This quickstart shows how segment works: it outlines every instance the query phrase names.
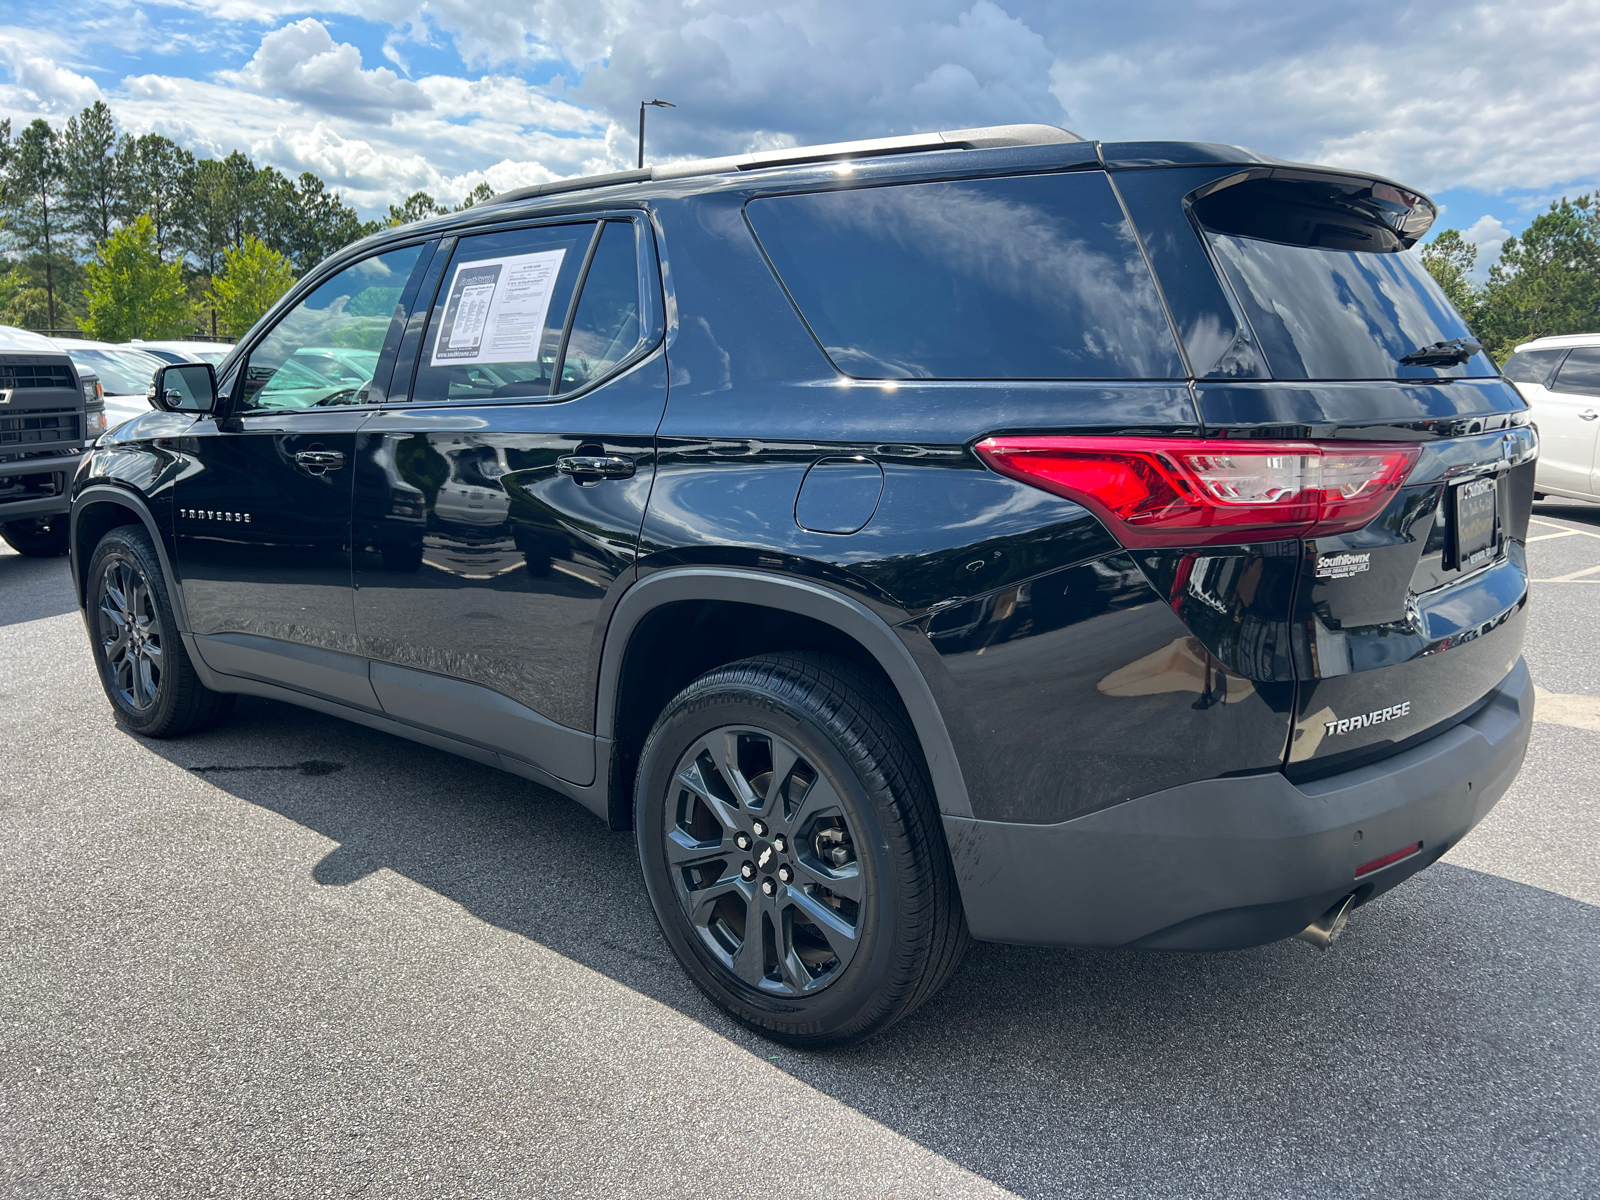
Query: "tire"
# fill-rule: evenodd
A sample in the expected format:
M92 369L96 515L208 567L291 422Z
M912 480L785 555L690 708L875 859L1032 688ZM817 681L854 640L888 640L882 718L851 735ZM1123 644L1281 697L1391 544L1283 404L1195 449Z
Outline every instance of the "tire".
M643 749L636 795L636 834L645 882L665 939L696 984L735 1019L768 1038L807 1049L861 1042L911 1013L943 985L958 964L969 939L938 817L915 738L892 689L872 675L841 659L817 653L785 653L742 660L699 677L665 707Z
M135 733L157 738L177 737L204 729L227 716L235 697L210 691L201 684L179 636L167 586L154 546L143 527L127 525L112 528L95 548L89 563L86 594L91 650L100 679L119 721Z
M58 557L67 553L69 546L69 522L67 514L57 514L46 517L21 520L0 524L0 536L21 555L32 557Z

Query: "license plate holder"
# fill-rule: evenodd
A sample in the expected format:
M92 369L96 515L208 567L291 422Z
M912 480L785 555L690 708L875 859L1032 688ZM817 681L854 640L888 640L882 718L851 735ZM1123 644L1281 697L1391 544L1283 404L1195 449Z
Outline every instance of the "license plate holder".
M1498 493L1497 478L1491 476L1477 478L1453 486L1451 490L1452 546L1455 569L1469 571L1486 564L1498 556L1500 539Z

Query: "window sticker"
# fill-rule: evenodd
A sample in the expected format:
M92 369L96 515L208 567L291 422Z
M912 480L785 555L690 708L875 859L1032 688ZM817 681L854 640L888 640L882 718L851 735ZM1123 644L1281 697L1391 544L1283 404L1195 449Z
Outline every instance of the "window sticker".
M430 366L470 363L528 362L536 358L556 282L566 250L556 250L466 262L456 265Z

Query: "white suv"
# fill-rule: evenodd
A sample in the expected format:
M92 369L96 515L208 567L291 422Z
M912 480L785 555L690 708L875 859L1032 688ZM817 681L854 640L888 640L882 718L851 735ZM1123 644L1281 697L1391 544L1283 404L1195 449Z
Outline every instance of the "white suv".
M1540 338L1520 345L1506 363L1502 373L1513 382L1530 405L1532 419L1541 436L1535 486L1538 493L1600 502L1600 463L1597 459L1597 445L1600 441L1600 332Z

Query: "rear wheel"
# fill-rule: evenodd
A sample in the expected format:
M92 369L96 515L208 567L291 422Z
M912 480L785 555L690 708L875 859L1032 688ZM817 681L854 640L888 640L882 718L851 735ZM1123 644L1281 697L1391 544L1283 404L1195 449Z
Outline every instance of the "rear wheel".
M57 557L67 553L69 546L69 523L67 513L15 521L0 524L0 536L20 554L32 557Z
M113 528L96 547L90 561L87 591L92 654L105 691L119 719L132 731L152 737L176 737L205 728L228 714L235 697L207 690L200 682L179 637L160 561L147 533L137 525Z
M781 654L743 660L700 677L667 706L645 746L640 771L635 825L645 879L665 937L695 982L734 1017L767 1037L810 1048L841 1045L867 1038L910 1013L944 984L967 946L967 932L925 773L897 699L881 681L843 660L817 654Z

